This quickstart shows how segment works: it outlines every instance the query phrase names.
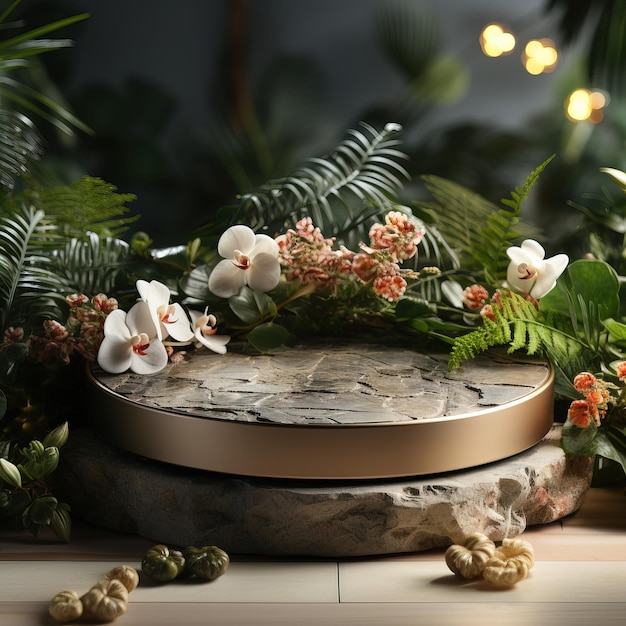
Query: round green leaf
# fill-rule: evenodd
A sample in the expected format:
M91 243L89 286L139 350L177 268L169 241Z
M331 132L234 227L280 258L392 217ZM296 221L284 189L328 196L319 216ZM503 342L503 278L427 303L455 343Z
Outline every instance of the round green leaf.
M255 327L248 335L249 342L258 350L263 353L272 353L285 348L290 336L289 331L282 326L272 322L268 322Z
M579 298L587 305L592 304L596 307L600 320L618 316L620 305L618 276L613 268L606 262L589 259L580 259L571 263L558 280L557 287L541 298L539 304L541 310L552 310L566 316L570 316L570 305L566 294L569 293L578 320L582 320L582 316Z

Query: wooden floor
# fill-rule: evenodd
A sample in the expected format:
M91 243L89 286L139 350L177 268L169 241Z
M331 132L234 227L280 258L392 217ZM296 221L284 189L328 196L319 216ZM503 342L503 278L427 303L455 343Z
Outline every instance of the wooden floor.
M341 560L274 560L234 556L227 574L211 583L174 582L164 586L151 585L143 576L138 588L131 594L128 612L116 621L121 625L273 625L305 626L311 624L342 625L360 624L372 626L498 624L559 625L626 624L626 500L623 487L591 488L580 511L556 523L530 528L521 536L533 544L537 561L529 577L512 589L498 592L478 582L461 582L446 569L442 550L384 558ZM47 614L48 600L59 591L71 588L82 594L110 567L124 563L138 568L143 552L155 542L141 538L106 531L76 522L71 544L32 540L29 535L16 534L0 536L0 625L5 626L30 626L55 624Z

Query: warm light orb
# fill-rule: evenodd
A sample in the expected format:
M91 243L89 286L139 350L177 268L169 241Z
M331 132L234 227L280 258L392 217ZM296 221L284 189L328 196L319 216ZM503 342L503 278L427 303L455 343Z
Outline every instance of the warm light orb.
M570 94L565 103L565 109L567 118L571 121L577 122L584 121L589 121L596 124L603 120L604 115L601 109L605 107L607 103L607 99L606 95L598 91L593 91L583 88L579 88Z
M495 23L491 23L484 27L479 39L482 50L485 55L491 57L497 57L510 54L515 47L516 43L514 35L510 32L506 31L502 25Z
M554 43L551 39L544 38L528 41L521 56L522 63L529 74L536 75L553 71L557 64L558 60L558 53Z

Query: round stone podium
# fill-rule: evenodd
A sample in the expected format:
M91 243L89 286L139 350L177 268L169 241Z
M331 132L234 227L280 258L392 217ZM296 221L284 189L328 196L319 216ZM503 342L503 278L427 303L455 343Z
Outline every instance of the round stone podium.
M137 534L173 546L216 544L233 554L332 557L345 557L413 552L447 545L479 530L496 540L521 533L527 525L553 521L577 510L591 481L593 459L566 459L559 445L560 427L553 422L553 374L546 362L492 354L473 360L457 370L448 371L447 356L421 352L408 347L328 343L296 349L273 356L254 356L235 351L222 356L199 352L153 376L110 375L93 368L90 373L90 425L74 432L63 452L57 476L59 490L77 516L110 529Z
M314 480L357 480L433 474L472 467L509 457L535 445L549 430L553 422L553 372L546 362L492 354L479 357L449 372L447 355L426 353L400 346L338 342L303 346L271 356L232 351L220 356L202 350L150 377L129 373L113 375L91 370L92 424L113 444L142 456L184 466L235 475Z

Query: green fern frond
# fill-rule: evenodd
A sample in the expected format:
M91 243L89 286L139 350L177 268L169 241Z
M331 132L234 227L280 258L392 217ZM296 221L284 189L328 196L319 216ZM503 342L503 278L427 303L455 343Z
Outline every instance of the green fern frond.
M423 176L426 187L436 202L419 205L426 211L433 215L438 228L449 244L458 250L462 265L465 269L483 272L486 283L493 287L500 285L505 276L509 261L505 251L517 239L524 235L525 227L520 222L522 205L541 173L552 159L552 156L532 172L521 187L516 187L511 193L511 198L506 198L501 201L501 208L479 195L451 181L434 176Z
M127 229L128 225L136 221L140 216L126 216L129 210L125 205L137 197L132 194L119 194L115 186L95 177L84 176L70 186L63 186L36 189L34 194L30 194L29 199L45 212L48 217L54 219L59 229L66 234L84 237L85 232L95 232L102 236L118 236Z
M313 158L288 176L268 183L253 193L243 195L234 216L234 221L246 223L256 230L263 228L272 232L282 229L284 225L308 214L322 231L330 236L349 231L356 224L362 223L367 217L389 210L395 206L394 196L410 177L407 171L399 162L407 158L405 154L397 148L399 141L397 137L401 129L397 124L389 124L380 132L368 125L362 123L362 130L350 130L347 136L330 155L320 158Z
M582 341L573 333L568 320L552 315L542 319L534 305L517 294L508 293L502 298L500 306L493 306L494 319L485 319L479 328L454 340L449 363L450 368L459 367L463 362L474 358L491 347L508 345L508 352L523 350L529 355L538 355L548 359L553 363L579 363L582 355L589 352L589 346Z
M1 329L5 329L8 325L26 325L41 317L54 317L58 315L58 303L63 300L63 294L67 293L67 282L55 272L51 257L43 251L55 238L55 229L45 218L44 212L31 207L23 207L22 212L0 218L0 319Z

